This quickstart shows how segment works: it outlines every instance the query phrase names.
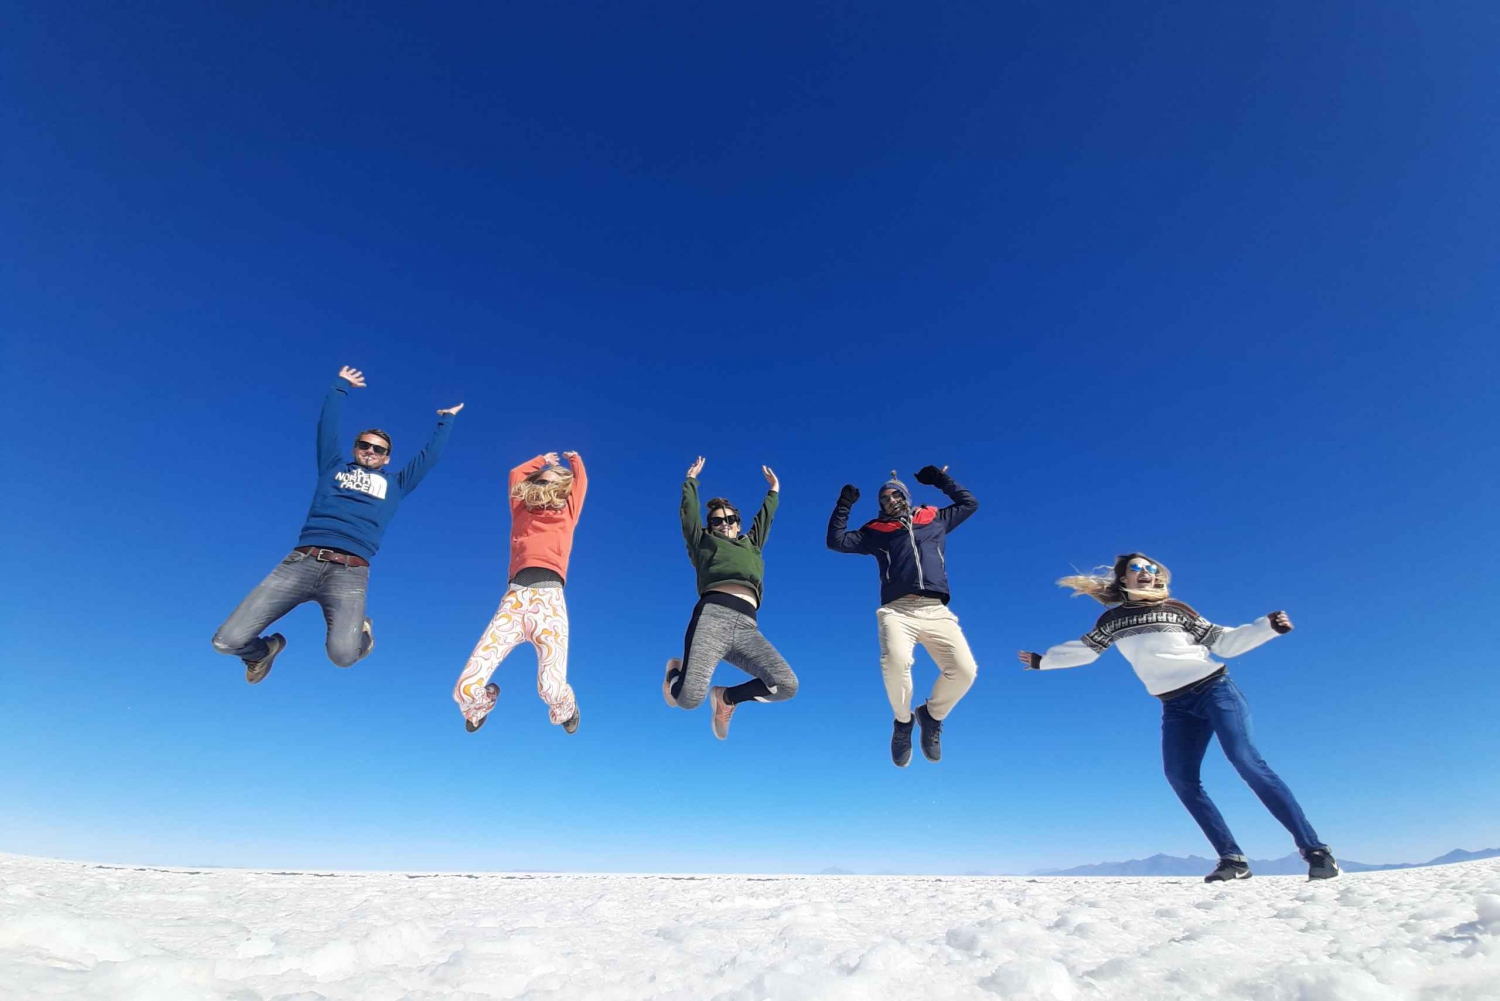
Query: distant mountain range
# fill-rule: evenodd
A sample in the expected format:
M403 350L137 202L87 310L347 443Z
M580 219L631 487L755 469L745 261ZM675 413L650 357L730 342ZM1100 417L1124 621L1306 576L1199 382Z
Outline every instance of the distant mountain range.
M1027 873L1033 876L1202 876L1214 868L1216 860L1196 856L1180 857L1157 854L1148 858L1084 865L1066 869L1044 869ZM1423 863L1369 864L1340 858L1339 865L1346 872L1380 871L1405 869L1500 857L1500 847L1472 852L1458 849ZM1308 869L1306 864L1296 852L1278 859L1249 861L1252 872L1259 875L1304 875Z

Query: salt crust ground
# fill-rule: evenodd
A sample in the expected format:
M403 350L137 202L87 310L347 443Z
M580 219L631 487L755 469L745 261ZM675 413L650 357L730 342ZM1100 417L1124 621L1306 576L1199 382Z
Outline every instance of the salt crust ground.
M233 870L142 870L0 855L0 998L97 998L112 1001L319 1001L323 999L664 999L734 1001L822 999L1252 999L1256 1001L1432 1001L1500 998L1500 860L1351 876L1315 885L1293 877L1268 877L1216 888L1194 880L1133 878L713 877L545 875L291 874Z

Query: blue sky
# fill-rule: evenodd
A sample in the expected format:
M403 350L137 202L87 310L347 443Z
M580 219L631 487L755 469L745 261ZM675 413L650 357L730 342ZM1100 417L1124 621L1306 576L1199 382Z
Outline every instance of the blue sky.
M0 322L11 449L0 741L0 850L112 861L343 868L998 872L1209 848L1159 773L1159 709L1116 653L1075 672L1024 674L1012 653L1079 636L1098 612L1050 582L1139 547L1172 566L1179 595L1225 625L1286 607L1298 630L1232 664L1255 712L1259 743L1339 855L1404 862L1500 842L1494 553L1497 216L1496 13L1488 4L1346 4L1074 5L615 7L153 5L13 11L0 112ZM344 363L370 379L349 401L347 428L379 423L408 457L445 405L466 402L447 454L398 515L371 574L378 651L349 672L328 664L314 605L282 621L291 645L262 687L208 645L214 629L294 542L313 484L313 427L323 390ZM825 520L843 482L865 489L927 463L945 464L982 502L948 547L954 602L980 664L979 682L948 722L943 763L889 764L890 715L877 669L875 564L824 549ZM659 698L662 663L677 651L696 594L675 518L682 471L701 452L704 489L753 505L768 462L784 483L760 623L803 680L793 703L743 708L726 743ZM593 477L568 580L580 733L549 727L525 648L500 668L501 705L480 735L466 735L448 691L504 589L507 469L541 450L580 450ZM1212 748L1205 778L1247 852L1281 856L1292 844ZM935 671L919 654L919 693Z

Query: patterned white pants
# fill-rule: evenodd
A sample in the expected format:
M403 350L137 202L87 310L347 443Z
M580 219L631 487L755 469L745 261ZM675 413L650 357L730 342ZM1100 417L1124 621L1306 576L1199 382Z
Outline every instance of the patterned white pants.
M563 589L559 587L540 588L511 585L484 634L474 649L453 691L453 697L467 719L476 708L481 717L489 710L485 687L503 659L524 640L536 649L538 665L537 692L547 705L552 724L560 724L572 718L576 710L574 691L566 680L569 625Z

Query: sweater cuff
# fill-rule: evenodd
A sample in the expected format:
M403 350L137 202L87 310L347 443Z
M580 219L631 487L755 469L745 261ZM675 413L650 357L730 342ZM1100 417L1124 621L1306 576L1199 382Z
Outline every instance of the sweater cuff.
M1042 655L1032 652L1030 655L1030 664L1024 669L1031 670L1041 670Z

